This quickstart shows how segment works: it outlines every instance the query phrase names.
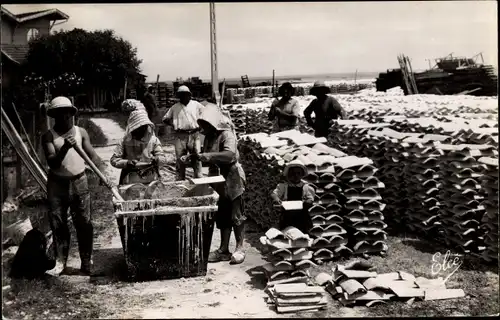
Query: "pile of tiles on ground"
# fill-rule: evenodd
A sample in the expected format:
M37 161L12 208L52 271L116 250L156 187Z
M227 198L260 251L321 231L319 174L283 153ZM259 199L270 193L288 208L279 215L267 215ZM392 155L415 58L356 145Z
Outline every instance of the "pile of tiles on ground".
M482 218L485 212L484 208L481 204L485 196L479 180L482 176L483 166L478 160L484 156L494 156L498 154L491 145L458 145L440 144L435 147L442 153L440 164L441 184L439 197L441 208L439 218L444 240L448 245L459 248L464 252L480 253L485 250L484 241L484 232L480 226Z
M286 283L282 284L277 284L265 289L268 295L267 304L275 308L276 312L281 314L288 313L311 311L317 311L323 309L327 306L327 299L325 290L321 287L307 284L308 283Z
M481 219L482 229L484 232L484 240L486 248L481 256L487 261L498 261L498 247L499 241L498 234L499 204L498 179L499 179L499 161L498 157L481 157L478 161L483 164L482 177L480 178L482 186L486 193L485 199L482 203L485 211L483 218Z
M313 252L309 248L313 240L308 235L293 227L288 227L282 231L275 228L271 228L260 238L260 242L264 245L264 249L268 253L266 259L269 262L263 266L269 283L278 283L286 279L295 278L293 281L302 279L302 277L309 277L308 268L315 265L312 260L313 256Z
M405 300L410 304L417 299L422 300L438 300L464 297L466 293L461 289L447 289L443 278L429 279L422 277L416 277L408 273L401 271L388 273L378 274L369 263L362 261L355 261L345 265L337 265L337 267L332 269L334 275L321 274L316 277L318 285L326 285L326 289L333 297L337 299L345 306L353 307L357 305L371 306L375 304L385 303L396 300Z

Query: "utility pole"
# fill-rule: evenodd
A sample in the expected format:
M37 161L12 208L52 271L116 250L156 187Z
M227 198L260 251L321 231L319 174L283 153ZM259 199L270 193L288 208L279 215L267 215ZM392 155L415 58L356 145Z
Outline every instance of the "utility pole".
M210 9L210 31L211 53L211 71L212 91L212 95L217 103L220 99L219 87L218 80L218 72L217 57L216 34L216 26L215 7L215 3L209 3Z

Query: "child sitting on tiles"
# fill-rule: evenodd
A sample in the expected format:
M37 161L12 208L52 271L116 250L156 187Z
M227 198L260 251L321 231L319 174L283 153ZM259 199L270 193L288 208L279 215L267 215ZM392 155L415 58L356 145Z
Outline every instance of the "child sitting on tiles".
M280 229L282 230L290 226L295 227L305 233L307 233L313 226L308 210L313 204L315 193L312 187L302 180L308 173L307 169L304 164L297 160L293 160L285 168L283 173L286 181L278 184L275 190L271 193L271 197L276 205L281 205L283 201L303 201L303 210L283 210L280 221Z

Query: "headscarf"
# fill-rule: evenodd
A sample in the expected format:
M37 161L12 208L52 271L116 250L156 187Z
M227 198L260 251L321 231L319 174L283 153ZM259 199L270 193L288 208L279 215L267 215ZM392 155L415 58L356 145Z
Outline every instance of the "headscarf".
M147 137L151 137L154 133L154 125L149 118L147 112L141 109L136 110L132 111L129 117L126 130L126 139L128 140L132 139L131 133L135 130L142 126L147 125L148 127Z
M146 111L146 109L144 105L139 101L135 99L127 99L123 101L121 106L123 111L127 112L131 112L135 110L142 110Z

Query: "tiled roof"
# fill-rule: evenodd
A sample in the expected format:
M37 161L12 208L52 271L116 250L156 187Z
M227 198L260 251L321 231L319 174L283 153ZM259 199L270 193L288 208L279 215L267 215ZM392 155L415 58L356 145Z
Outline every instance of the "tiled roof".
M1 47L1 51L11 59L17 62L22 63L25 59L27 55L30 46L26 45L6 44L2 44Z
M38 11L24 13L18 14L14 14L2 6L1 9L2 16L8 17L18 23L21 23L43 17L53 20L65 20L69 19L69 16L57 9L50 9Z
M39 10L41 11L28 12L14 15L18 18L22 18L33 15L38 14L49 10Z

